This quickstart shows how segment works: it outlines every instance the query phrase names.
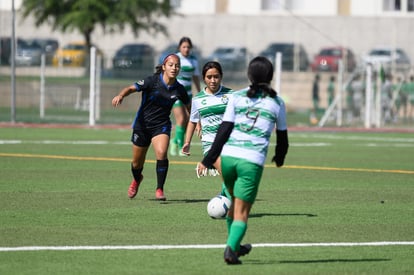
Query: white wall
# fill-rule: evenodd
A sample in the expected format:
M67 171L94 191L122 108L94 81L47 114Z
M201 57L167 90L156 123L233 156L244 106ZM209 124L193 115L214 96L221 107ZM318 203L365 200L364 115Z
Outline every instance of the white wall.
M257 1L258 0L229 0L228 3L228 12L231 14L248 15L252 15L259 14L261 7L261 0Z
M292 0L291 3L293 12L296 14L315 16L333 16L337 15L337 1L331 0L311 0L313 1L305 0Z
M179 9L177 9L177 12L184 14L214 14L215 12L215 0L181 0L181 5Z
M12 8L12 2L13 0L1 0L0 3L0 10L11 10ZM14 0L14 4L16 10L17 9L21 6L22 0Z
M351 7L351 14L357 16L369 16L378 15L382 13L382 0L362 0L364 1L358 0L352 0Z

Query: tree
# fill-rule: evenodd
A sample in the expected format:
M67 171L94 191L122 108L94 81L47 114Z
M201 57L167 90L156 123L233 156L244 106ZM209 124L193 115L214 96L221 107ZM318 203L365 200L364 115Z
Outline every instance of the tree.
M155 33L159 32L167 34L166 27L153 19L154 15L158 18L163 16L168 17L171 15L171 11L169 0L23 0L22 5L22 10L23 18L34 15L36 27L46 23L51 25L54 30L58 30L65 32L77 30L83 35L89 49L92 44L91 39L91 35L97 26L101 26L105 32L112 33L118 31L123 32L126 26L130 26L135 36L142 30Z

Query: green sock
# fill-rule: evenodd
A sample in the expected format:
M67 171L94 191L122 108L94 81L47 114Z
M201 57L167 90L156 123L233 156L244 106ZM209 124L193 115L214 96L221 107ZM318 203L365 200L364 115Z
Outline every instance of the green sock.
M233 218L232 218L228 216L226 217L227 227L227 231L229 236L230 234L230 232L231 226L233 222Z
M183 146L184 142L185 128L183 126L177 125L176 124L176 128L175 139L175 143L178 144L179 148L181 149Z
M247 228L247 223L244 222L239 220L235 220L232 224L230 229L230 233L227 240L227 244L235 252L240 250L240 244L246 232Z

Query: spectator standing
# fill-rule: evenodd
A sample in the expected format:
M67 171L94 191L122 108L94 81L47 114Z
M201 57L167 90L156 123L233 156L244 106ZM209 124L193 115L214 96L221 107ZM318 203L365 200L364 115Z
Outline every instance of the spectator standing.
M382 86L381 95L382 116L384 120L384 123L388 123L393 121L394 117L393 106L393 92L392 75L388 72L385 76L385 80Z
M334 99L335 95L335 76L330 76L327 89L328 95L328 108L331 105Z
M315 115L316 116L318 112L319 108L319 87L320 75L318 74L316 74L314 78L313 84L312 87L312 97L313 107L313 111Z
M313 81L312 88L312 102L313 106L312 110L310 114L310 123L312 124L316 124L318 123L318 119L317 117L319 109L319 85L320 75L318 74L316 74Z

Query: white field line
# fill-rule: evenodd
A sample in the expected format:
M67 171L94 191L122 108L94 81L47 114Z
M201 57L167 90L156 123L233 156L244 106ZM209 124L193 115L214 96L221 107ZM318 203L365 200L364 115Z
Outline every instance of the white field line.
M30 144L53 145L59 144L80 145L129 145L132 144L128 141L115 141L93 140L86 141L76 140L41 140L37 141L33 140L19 140L11 139L9 140L0 140L0 145L7 145ZM373 142L360 144L354 144L355 146L376 147L384 146L393 147L405 148L414 147L414 142L411 142L411 139L395 139L393 140L389 140L388 143L377 143ZM328 147L332 146L332 143L322 142L292 142L289 146L296 147ZM192 142L192 145L196 145L200 146L202 142Z
M0 247L0 252L27 251L61 251L84 250L156 250L179 249L208 249L225 248L225 244L198 245L194 244L192 245L139 245L117 246L41 246L33 246L11 247ZM343 247L366 246L401 246L414 245L414 241L400 241L398 242L388 241L382 242L355 242L357 243L349 242L323 243L264 243L252 244L253 247Z

